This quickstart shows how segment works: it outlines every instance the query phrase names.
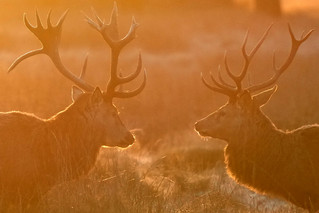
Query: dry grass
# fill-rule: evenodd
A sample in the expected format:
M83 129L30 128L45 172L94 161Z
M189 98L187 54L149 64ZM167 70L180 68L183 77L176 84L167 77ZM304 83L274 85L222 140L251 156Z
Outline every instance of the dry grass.
M253 193L230 180L224 170L222 151L224 143L220 141L204 141L193 132L193 125L195 121L218 108L226 101L225 97L209 92L200 82L200 72L207 74L209 70L217 71L217 66L221 63L225 49L229 50L229 62L234 70L241 66L240 46L247 29L250 28L249 49L255 43L269 24L275 22L269 37L261 49L251 67L252 82L257 82L271 75L271 57L274 50L278 50L278 62L283 61L289 51L289 37L286 23L290 22L295 32L300 35L303 29L317 28L319 21L315 18L300 14L290 14L278 20L246 12L233 8L217 9L169 10L153 11L128 9L120 14L121 29L127 29L132 12L141 24L137 38L121 55L120 66L124 73L132 71L135 67L138 51L142 52L144 64L148 73L147 87L140 96L128 100L116 100L122 119L130 129L139 128L139 143L126 150L102 148L97 165L87 177L60 185L51 190L38 207L44 212L289 212L303 212L289 204ZM61 110L71 102L70 93L71 83L58 74L50 61L44 56L37 56L24 62L8 75L6 71L12 61L20 54L39 46L38 42L22 24L22 15L25 11L33 22L34 8L38 6L41 16L45 15L49 7L53 7L53 17L56 18L66 7L70 7L70 12L64 26L61 52L63 60L68 67L78 74L86 52L90 51L87 80L104 89L108 74L109 52L101 37L84 23L80 9L90 15L90 6L97 8L100 14L110 13L112 2L100 3L96 1L75 4L52 1L45 2L31 1L27 4L20 0L15 5L9 1L2 1L0 8L0 82L1 111L19 110L33 113L41 117L46 118ZM319 100L317 91L319 91L318 56L319 50L318 31L303 45L291 67L278 83L280 89L264 110L279 128L291 129L307 123L319 122ZM19 207L12 207L12 211L19 211Z

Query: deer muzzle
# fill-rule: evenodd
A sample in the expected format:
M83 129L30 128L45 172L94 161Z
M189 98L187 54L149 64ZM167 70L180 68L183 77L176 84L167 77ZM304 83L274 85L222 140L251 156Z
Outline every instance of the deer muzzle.
M122 148L124 148L128 147L128 146L133 144L135 140L134 136L129 132L128 132L124 138L123 138L118 146Z
M199 121L195 123L195 130L199 135L204 136L209 136L208 132L209 132L208 128L207 128L204 126L202 121Z

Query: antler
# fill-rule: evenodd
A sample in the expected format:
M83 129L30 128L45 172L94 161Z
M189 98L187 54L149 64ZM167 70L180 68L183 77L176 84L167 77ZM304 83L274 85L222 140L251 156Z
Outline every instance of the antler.
M88 83L83 80L84 75L86 70L87 61L87 57L86 57L82 70L80 77L76 76L65 67L62 62L60 57L59 50L60 39L61 37L62 25L69 10L66 10L60 18L55 26L52 25L51 20L51 9L47 16L46 23L47 21L47 28L44 28L42 24L39 16L37 10L36 13L37 26L32 26L27 18L26 14L24 14L24 22L27 28L41 41L42 47L38 49L28 52L22 55L15 60L9 68L8 72L12 71L19 63L28 58L32 56L40 54L44 54L48 55L60 73L73 82L78 86L86 91L93 91L94 87Z
M208 84L206 80L205 80L202 75L202 80L205 85L210 89L217 92L224 94L232 98L235 97L238 93L242 91L242 81L246 75L247 73L248 68L253 57L264 41L268 33L272 26L273 25L270 25L263 35L259 41L251 51L250 53L247 53L246 46L248 38L248 31L246 34L242 47L242 52L244 59L244 64L242 69L239 75L237 77L230 69L227 60L227 52L225 52L224 59L224 63L226 71L229 77L235 82L236 86L233 86L227 83L226 82L223 78L221 74L221 69L219 65L218 72L218 76L220 83L216 80L212 74L210 72L210 76L213 82L217 87L217 88Z
M274 84L289 66L292 62L301 44L307 40L314 30L310 30L307 34L302 33L301 37L299 40L295 38L290 25L288 24L289 33L290 35L292 44L290 53L287 59L279 69L276 65L275 54L275 52L273 56L273 67L275 71L275 73L270 79L263 83L257 85L251 86L246 89L250 92L254 92L260 90L261 90Z
M238 91L242 91L242 81L246 75L251 61L255 54L258 50L264 41L268 34L272 26L273 25L270 25L265 32L259 41L249 54L247 53L246 46L248 38L248 31L246 34L242 47L242 52L244 59L244 64L241 72L239 76L235 76L230 70L227 61L227 54L225 54L224 61L227 73L233 80L236 84L237 88Z
M229 77L235 82L236 86L233 86L229 84L222 78L220 68L219 66L218 72L219 82L215 79L213 75L210 73L211 78L216 87L210 85L202 76L202 80L204 84L210 89L217 92L227 95L231 98L235 98L238 94L245 90L252 92L263 89L274 84L281 75L289 66L293 60L301 44L308 39L311 34L314 30L311 30L306 34L303 33L300 40L297 40L292 32L290 25L288 25L291 38L292 42L292 46L290 54L285 63L279 68L276 67L275 62L275 54L273 60L273 64L275 71L275 73L272 78L265 82L257 85L251 86L245 89L242 88L242 81L245 77L247 73L250 63L255 54L258 50L264 41L268 34L270 29L271 29L272 25L270 25L254 48L253 48L249 54L247 53L246 48L248 33L246 35L242 47L242 52L244 59L244 64L241 73L237 76L232 73L228 65L227 58L227 53L225 53L224 62L226 71Z
M91 18L87 17L85 18L90 25L92 27L100 33L104 39L111 49L111 76L109 81L107 85L107 89L106 96L111 99L114 97L123 98L127 98L132 97L140 93L144 89L146 82L146 72L144 69L144 76L143 83L136 89L132 91L122 91L116 90L116 87L122 84L127 83L133 80L138 76L141 71L142 67L142 58L140 53L139 56L137 68L135 72L126 77L121 77L117 75L118 58L121 50L131 41L136 37L136 30L138 26L133 16L132 23L129 32L121 40L119 37L117 17L118 13L116 2L114 5L109 23L107 24L93 11L96 19L95 23Z

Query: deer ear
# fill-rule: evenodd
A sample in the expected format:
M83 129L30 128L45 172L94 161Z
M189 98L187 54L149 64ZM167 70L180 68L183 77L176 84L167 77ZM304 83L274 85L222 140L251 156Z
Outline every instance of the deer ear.
M72 98L72 101L75 102L84 92L79 88L75 86L72 86L71 94Z
M91 102L94 104L101 104L104 100L103 95L100 89L98 88L100 87L96 87L91 97Z
M276 85L270 89L264 91L258 94L253 96L253 101L256 106L261 107L265 105L270 99L272 96L276 91L278 86Z

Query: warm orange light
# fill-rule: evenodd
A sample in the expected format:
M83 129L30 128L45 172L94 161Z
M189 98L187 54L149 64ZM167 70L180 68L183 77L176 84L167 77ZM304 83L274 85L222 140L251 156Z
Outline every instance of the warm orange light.
M303 11L310 10L317 10L319 9L319 5L317 0L309 0L305 1L301 0L283 0L282 5L284 10L288 12L291 12L303 10Z

